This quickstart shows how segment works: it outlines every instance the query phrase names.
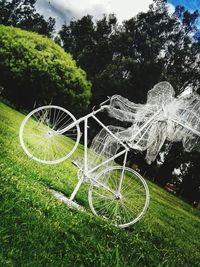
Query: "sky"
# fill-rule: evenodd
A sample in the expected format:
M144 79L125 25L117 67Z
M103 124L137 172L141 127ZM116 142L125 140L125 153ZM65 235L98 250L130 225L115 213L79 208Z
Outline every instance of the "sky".
M63 21L69 22L72 18L76 19L88 14L92 15L96 20L100 19L104 13L115 13L119 21L121 22L134 16L138 13L142 11L147 11L149 5L154 1L150 0L37 0L36 5L37 10L47 18L50 16L56 18L57 22L57 27L60 27L63 23Z
M183 6L187 9L191 11L195 11L198 10L200 14L200 0L168 0L169 3L175 6L179 5ZM200 18L199 18L197 23L197 27L200 28Z
M85 15L89 14L93 16L97 20L101 18L103 14L115 13L117 17L119 22L129 19L139 13L143 11L147 11L149 6L154 0L37 0L36 5L37 10L47 18L51 16L56 18L57 24L57 29L59 29L64 22L68 22L72 19L76 19L80 18ZM182 5L191 11L198 10L200 11L200 0L168 0L169 5L172 10L175 5Z

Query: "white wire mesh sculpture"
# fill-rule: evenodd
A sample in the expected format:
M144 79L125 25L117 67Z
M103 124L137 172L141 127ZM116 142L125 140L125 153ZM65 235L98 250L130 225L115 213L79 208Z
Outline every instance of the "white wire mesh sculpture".
M70 157L77 147L80 139L80 130L79 123L84 122L84 158L75 163L79 168L78 174L79 180L69 199L70 205L75 205L73 201L80 187L83 182L90 182L90 187L88 197L90 207L93 213L109 219L116 225L123 228L131 225L138 221L145 213L149 204L149 192L147 184L141 175L135 171L126 167L126 163L127 155L131 148L146 152L146 160L150 163L154 161L166 139L172 142L182 141L185 151L200 150L200 97L196 94L175 97L175 93L173 87L167 82L162 82L155 85L148 93L146 104L135 104L120 96L115 95L101 104L99 109L95 110L83 117L77 120L69 111L61 107L49 105L37 108L28 114L22 123L20 129L20 142L23 149L29 157L41 163L50 164L55 164L63 161ZM122 121L126 121L132 124L127 128L115 126L105 126L96 116L99 112L107 110L110 116ZM90 150L87 148L88 138L88 119L94 119L102 128L93 140ZM118 156L123 156L123 165L119 166L114 161ZM109 101L109 105L104 104Z
M184 149L189 152L193 150L200 150L200 97L195 92L191 95L180 96L175 99L175 93L173 87L167 82L160 82L153 87L148 93L147 102L146 104L136 104L118 95L112 95L108 109L110 116L122 121L132 122L132 125L127 130L120 127L116 127L110 126L112 131L122 140L126 142L134 149L142 151L147 150L146 157L147 162L150 163L155 160L162 146L166 140L173 142L182 141ZM94 139L92 145L93 149L100 154L111 155L117 151L119 144L102 130Z

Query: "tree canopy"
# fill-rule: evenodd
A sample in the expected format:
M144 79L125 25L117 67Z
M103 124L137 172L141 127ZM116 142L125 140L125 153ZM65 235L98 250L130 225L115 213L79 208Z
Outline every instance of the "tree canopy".
M43 16L36 12L35 6L36 0L1 0L0 3L0 24L9 25L10 25L31 31L40 33L48 36L52 36L54 32L55 20L55 19L50 17L48 20L45 20Z
M69 25L64 25L60 32L60 36L64 49L70 52L77 61L77 62L87 73L93 84L92 88L94 105L100 100L105 99L106 95L110 95L118 93L131 99L138 102L145 101L146 95L149 89L155 84L160 81L165 80L169 81L175 88L177 93L183 91L186 86L190 85L196 90L199 85L199 62L200 42L193 37L197 31L194 25L194 23L198 16L198 12L191 13L183 8L177 7L174 14L169 13L164 0L155 0L146 13L140 13L132 19L123 22L123 26L117 23L117 18L113 15L105 16L96 22L89 15L75 21L71 21Z
M70 55L66 53L63 49L52 40L46 37L12 27L6 26L0 26L0 70L1 74L0 79L0 84L5 87L4 96L17 105L28 109L32 108L36 100L38 103L57 103L76 113L85 111L89 103L91 85L86 79L86 75L84 71L77 67L75 62Z

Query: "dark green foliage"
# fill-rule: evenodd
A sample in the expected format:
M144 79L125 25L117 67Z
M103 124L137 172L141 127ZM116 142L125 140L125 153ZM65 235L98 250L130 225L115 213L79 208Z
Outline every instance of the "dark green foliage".
M80 113L86 110L89 103L90 93L90 84L86 79L86 73L77 67L75 61L73 61L70 55L64 52L62 48L46 37L41 36L35 33L32 33L11 27L0 26L0 70L1 74L0 79L0 84L4 86L5 88L3 92L4 96L19 107L30 109L33 108L34 103L37 102L37 105L47 103L56 103L76 113Z
M106 95L120 94L138 102L145 101L148 90L159 81L166 80L172 83L177 93L182 91L186 86L190 85L196 89L198 88L199 80L199 60L198 56L200 49L200 42L194 42L193 37L197 30L193 24L199 15L198 12L191 13L183 9L177 8L175 14L169 14L165 1L161 0L155 0L146 13L141 13L129 20L124 22L122 26L118 25L116 17L112 15L106 16L94 23L91 16L86 16L79 20L71 22L67 27L65 24L60 32L60 36L65 50L70 52L84 70L86 70L93 84L92 90L93 94L93 104L99 103L99 100L105 99Z
M36 12L35 6L36 0L10 0L12 1L5 0L1 0L0 3L0 24L9 25L36 32L49 36L52 36L54 32L55 21L56 20L50 17L46 21L43 16Z

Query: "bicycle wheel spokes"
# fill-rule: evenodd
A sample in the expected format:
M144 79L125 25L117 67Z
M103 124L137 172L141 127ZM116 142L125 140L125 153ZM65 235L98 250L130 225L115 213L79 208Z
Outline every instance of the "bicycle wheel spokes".
M102 216L112 221L116 225L123 228L128 226L134 223L140 219L144 214L148 206L149 200L149 192L146 183L142 177L138 174L129 168L125 168L121 191L118 195L117 189L118 190L119 183L123 168L117 166L109 169L103 172L98 178L101 182L106 184L110 188L117 193L113 194L107 190L103 187L92 185L89 192L89 203L92 210L94 214Z
M68 158L73 152L77 146L79 141L80 135L80 130L78 125L75 125L60 135L60 131L76 121L75 117L68 111L60 107L54 106L45 106L37 109L28 114L21 126L20 131L20 140L21 144L27 155L36 160L42 163L52 164L60 162Z

